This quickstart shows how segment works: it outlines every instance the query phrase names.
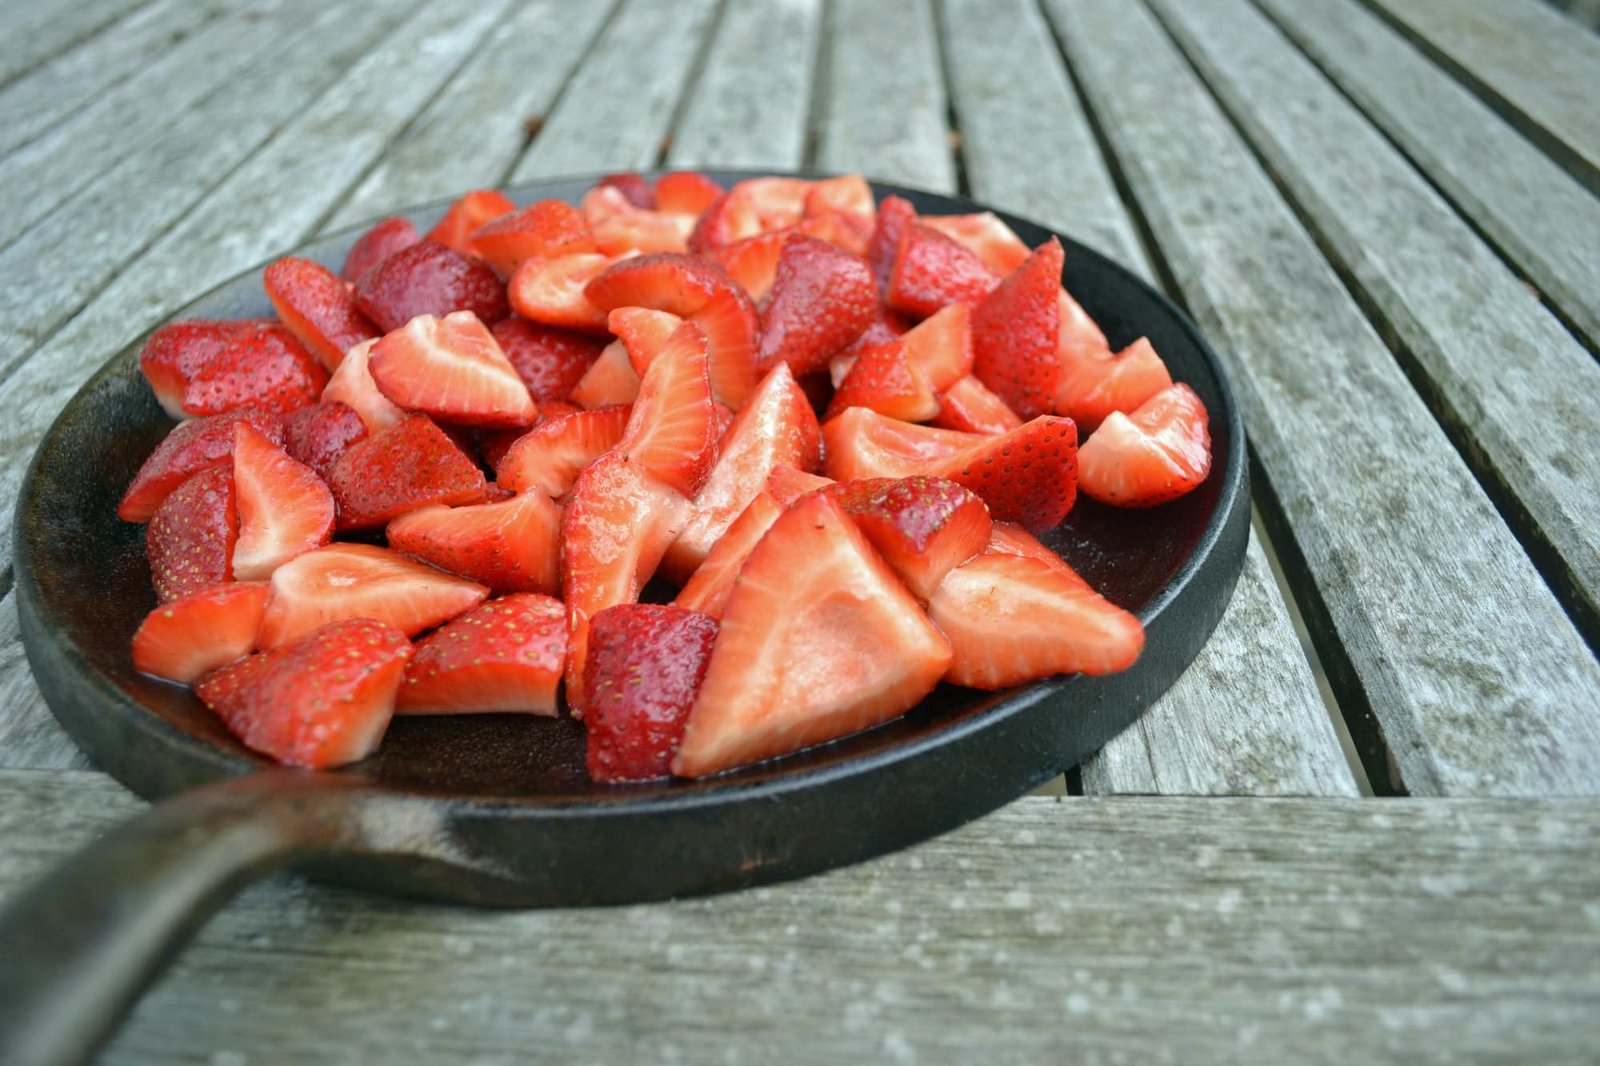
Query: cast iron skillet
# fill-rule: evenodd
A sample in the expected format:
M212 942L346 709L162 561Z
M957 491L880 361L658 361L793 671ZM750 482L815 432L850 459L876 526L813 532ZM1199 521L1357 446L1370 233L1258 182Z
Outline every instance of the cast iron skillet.
M336 773L281 770L239 745L187 690L141 676L130 666L129 637L153 603L139 527L119 522L113 508L141 462L171 426L137 373L137 343L117 355L67 405L33 458L16 511L15 584L28 659L52 711L95 762L140 795L163 803L92 845L18 900L0 920L0 1062L61 1063L86 1059L176 949L240 884L287 862L338 882L422 897L495 906L611 904L714 892L804 875L875 856L950 829L1017 797L1099 749L1171 685L1206 641L1233 591L1246 545L1248 514L1244 438L1238 410L1214 353L1181 311L1122 267L1066 237L1065 282L1118 347L1146 333L1178 379L1195 388L1210 412L1215 461L1209 480L1181 501L1147 512L1114 511L1082 498L1064 525L1044 538L1112 600L1139 613L1148 629L1147 648L1133 669L1105 678L1060 677L994 695L944 686L902 719L845 740L707 780L598 787L584 773L581 729L573 722L508 715L397 719L375 757ZM270 315L255 269L177 311L174 318ZM927 214L980 211L964 200L879 184L877 194L899 193ZM553 196L575 202L592 179L511 188L518 203ZM361 226L296 251L336 267ZM1042 226L1001 215L1031 247L1051 236ZM443 211L440 203L411 214L424 230ZM747 174L713 173L726 184Z

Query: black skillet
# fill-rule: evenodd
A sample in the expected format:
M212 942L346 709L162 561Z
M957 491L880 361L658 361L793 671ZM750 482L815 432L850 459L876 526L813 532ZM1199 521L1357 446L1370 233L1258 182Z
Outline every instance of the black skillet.
M282 770L240 746L187 690L140 676L129 662L130 635L153 604L140 527L119 522L113 508L144 458L171 427L137 372L137 343L115 356L69 403L39 447L20 494L15 533L15 584L27 657L54 715L100 767L158 806L102 838L19 897L0 918L0 1063L66 1063L86 1060L171 956L235 889L266 870L291 863L328 880L411 896L493 906L617 904L720 891L805 875L882 854L953 828L1018 797L1097 750L1171 685L1206 641L1234 590L1249 528L1245 452L1240 416L1215 354L1183 313L1124 268L1066 237L1065 282L1118 348L1143 333L1210 410L1215 461L1211 477L1187 498L1147 512L1116 511L1083 499L1047 541L1112 600L1138 613L1149 631L1145 654L1131 670L1105 678L1060 677L994 695L944 686L902 719L848 739L707 780L599 787L584 774L582 732L575 722L508 715L396 719L376 756L336 773ZM270 314L256 269L218 287L172 317L236 317ZM897 192L926 214L981 211L968 201L877 183L878 196ZM518 203L552 196L576 202L592 179L510 188ZM360 227L296 250L336 267ZM1040 225L1001 215L1031 247L1052 235ZM424 229L442 212L436 204L410 215ZM750 175L713 172L724 184Z

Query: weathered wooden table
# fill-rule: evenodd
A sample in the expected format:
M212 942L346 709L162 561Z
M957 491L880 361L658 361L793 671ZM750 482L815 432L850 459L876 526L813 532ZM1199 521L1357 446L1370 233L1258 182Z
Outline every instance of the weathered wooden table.
M1600 40L1533 0L839 0L612 2L217 0L8 1L0 10L0 558L8 592L11 508L28 456L63 402L104 359L203 289L316 233L475 186L628 167L720 165L841 170L970 195L1070 231L1156 279L1196 317L1232 370L1251 436L1258 523L1237 595L1209 647L1160 705L1067 781L1069 796L1033 796L923 847L800 883L678 904L506 914L412 904L278 878L249 891L215 920L138 1010L103 1058L116 1063L850 1061L1595 1061L1600 1050L1600 375ZM28 673L11 595L0 601L0 896L140 805L84 761L47 712Z

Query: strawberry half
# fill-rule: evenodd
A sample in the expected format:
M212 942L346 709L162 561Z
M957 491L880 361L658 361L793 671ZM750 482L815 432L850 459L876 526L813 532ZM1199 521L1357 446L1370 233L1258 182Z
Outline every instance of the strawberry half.
M510 276L523 261L531 257L552 258L573 253L588 253L596 250L595 238L583 214L565 202L547 199L501 215L483 224L470 237L471 252L489 262L503 276Z
M836 502L821 492L800 501L780 516L749 555L727 604L706 674L685 726L672 771L690 777L703 776L858 732L901 714L930 692L951 663L949 644Z
M507 291L512 309L525 318L545 325L591 333L606 333L606 309L598 306L587 296L587 286L607 271L614 262L613 258L597 253L567 255L557 258L529 258L522 263L511 277Z
M919 218L922 223L947 235L972 251L989 267L1002 277L1011 273L1028 258L1030 251L1025 243L1004 222L991 212L986 211L973 214L940 216L926 215Z
M518 493L538 491L553 499L567 495L580 473L600 456L614 447L621 438L629 420L631 409L625 405L576 412L540 424L512 444L495 468L498 485Z
M830 357L852 342L877 316L877 295L869 268L863 260L816 238L793 234L784 241L768 301L762 312L758 365L763 371L778 362L786 362L797 376L826 367Z
M517 712L554 717L558 712L556 692L563 674L568 640L565 609L560 601L546 595L517 594L484 603L449 622L417 643L396 700L396 715Z
M884 299L890 307L916 316L927 316L952 303L962 302L976 304L992 291L1001 278L970 250L944 234L918 222L912 222L901 231Z
M748 555L785 508L767 491L756 495L711 548L704 560L684 585L673 602L680 607L704 613L715 619L720 619L739 572ZM791 467L779 467L808 478Z
M381 392L400 407L450 421L484 427L514 427L531 425L538 409L516 371L484 324L473 313L462 311L439 318L421 314L377 341L369 352L368 371Z
M992 524L988 508L980 498L965 487L944 479L920 475L901 479L876 479L837 483L824 491L835 498L882 556L918 598L925 602L950 570L985 550L989 542Z
M890 195L878 207L875 229L869 242L866 256L878 287L880 294L887 294L901 237L918 218L913 206L902 197Z
M1207 412L1200 398L1185 384L1175 384L1154 396L1129 415L1113 411L1086 441L1080 453L1080 482L1085 493L1098 501L1120 507L1151 507L1181 496L1199 485L1210 471L1211 452Z
M357 281L355 289L356 306L384 333L401 328L418 315L444 316L456 311L470 311L490 326L508 315L506 287L488 264L434 241L425 239L388 257Z
M440 571L385 548L360 544L336 543L299 556L275 570L271 579L271 591L257 638L258 647L271 648L295 642L319 627L355 617L376 620L412 636L476 606L488 596L487 587Z
M831 419L851 407L867 408L889 417L909 422L925 421L937 415L940 409L939 402L924 372L908 360L904 344L899 340L860 351L832 399L824 417Z
M367 427L355 410L341 401L318 403L302 409L284 418L282 430L283 446L291 457L309 467L320 477L326 480L340 455L352 445L368 436Z
M640 378L632 363L626 346L619 340L607 345L567 396L570 401L581 408L592 410L621 405L631 405L637 397L640 385Z
M369 432L375 434L398 424L407 417L407 413L381 392L370 374L369 359L375 342L365 342L350 349L321 394L321 402L325 404L341 404L353 410Z
M392 716L395 698L411 648L404 634L373 620L355 619L320 628L292 646L254 655L202 677L195 692L244 744L285 764L327 769L363 759L377 747Z
M393 520L386 529L389 546L452 573L485 584L496 594L528 592L553 593L558 590L560 508L543 493L529 492L500 501L456 507L432 506L411 512Z
M154 588L161 602L174 600L233 579L231 561L239 527L231 465L210 467L195 474L167 495L155 512L146 531L146 550Z
M439 427L424 415L412 415L402 422L353 445L335 463L328 482L337 505L337 524L340 531L381 526L405 513L432 504L454 505L476 502L484 496L486 482L480 470Z
M1134 615L1108 602L1073 573L1034 557L995 552L984 554L952 570L929 598L928 615L949 639L954 653L946 681L977 688L997 689L1060 673L1106 674L1126 669L1138 658L1144 643L1143 627Z
M707 668L717 631L717 622L703 614L673 606L625 603L599 612L591 622L587 675L590 698L586 719L586 765L592 779L602 782L637 781L667 776L687 717Z
M653 360L684 321L680 316L668 312L639 307L619 307L608 314L608 326L626 348L630 364L638 376L644 376Z
M287 257L273 262L264 271L263 286L270 301L286 328L330 370L336 369L347 350L355 345L378 336L378 329L357 308L349 285L320 264L306 259Z
M281 413L290 412L315 401L327 379L327 372L287 329L275 321L250 319L234 321L194 320L170 324L152 333L140 353L140 368L165 411L174 418L215 415L246 408Z
M493 220L516 210L516 205L510 198L497 190L480 190L469 191L452 203L444 215L426 235L424 240L444 245L464 255L473 255L472 236L483 226Z
M650 363L644 375L626 427L616 448L641 464L653 476L686 496L694 495L704 481L716 456L715 414L707 365L707 344L703 330L688 321L677 328Z
M543 404L564 400L599 356L606 343L597 337L532 322L518 316L511 316L496 324L490 331L544 415Z
M1061 363L1056 355L1061 321L1059 300L1063 252L1059 241L1053 238L1037 250L973 309L972 322L974 357L973 374L1024 420L1052 411Z
M985 501L996 520L1017 522L1031 530L1043 530L1059 524L1070 511L1076 499L1078 479L1077 429L1071 420L1054 416L1041 416L1006 434L980 438L978 442L919 471L954 481L974 491Z
M954 430L992 435L1005 433L1022 425L1022 420L1003 400L988 389L975 377L969 374L954 382L939 398L941 411L932 420L933 425Z
M1074 346L1070 355L1064 345L1061 352L1061 368L1053 404L1057 413L1073 418L1085 432L1090 432L1114 411L1132 412L1154 396L1172 385L1172 379L1164 363L1146 338L1141 337L1114 357L1106 350L1083 356L1081 346Z
M270 587L264 582L231 582L209 588L158 606L143 620L132 640L132 657L135 668L151 675L186 684L206 673L247 655L253 648Z
M239 581L252 581L266 578L281 564L300 554L320 547L330 541L335 517L334 497L322 479L309 467L299 462L245 421L234 426L233 475L239 530L232 557L232 576Z
M416 228L408 219L396 217L380 221L355 241L347 253L339 273L339 279L353 285L367 272L393 254L422 240Z
M118 516L128 522L147 523L168 494L201 469L228 463L232 458L235 423L247 422L275 443L284 440L286 421L273 413L245 409L182 422L167 435L140 467L118 507Z

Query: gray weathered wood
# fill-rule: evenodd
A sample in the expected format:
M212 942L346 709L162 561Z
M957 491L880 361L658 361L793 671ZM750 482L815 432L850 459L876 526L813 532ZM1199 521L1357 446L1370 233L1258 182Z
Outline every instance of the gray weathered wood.
M823 170L862 173L870 177L953 193L957 185L936 30L928 0L836 0L829 4L825 29L825 81L819 94L816 163Z
M1398 335L1439 398L1445 427L1461 438L1478 474L1516 501L1554 549L1552 580L1579 600L1581 619L1592 634L1600 629L1600 482L1592 437L1600 422L1600 366L1402 157L1248 0L1156 0L1168 24L1346 271L1353 275L1380 319Z
M1588 1063L1600 1034L1599 808L1592 802L1066 799L1025 799L963 829L896 855L800 882L705 899L632 907L505 912L422 905L278 878L249 890L214 919L143 1002L101 1060L109 1064L196 1062L661 1062L1186 1063ZM0 774L0 892L7 894L138 804L98 774Z
M1571 22L1537 0L1453 0L1448 4L1425 0L1367 0L1420 41L1439 59L1595 191L1600 193L1600 107L1595 106L1600 84L1600 38L1576 29Z
M555 103L533 143L511 173L514 181L597 172L653 168L664 151L663 143L679 100L694 72L694 62L716 12L716 0L689 0L664 4L628 0L612 18Z
M323 91L335 83L375 40L391 29L417 4L416 0L381 0L359 6L326 5L277 48L236 69L225 83L164 124L157 133L122 155L115 164L0 252L0 349L7 372L24 358L229 173Z
M4 82L98 34L117 26L118 20L141 4L144 0L81 0L77 3L24 2L13 0L0 27L0 82Z
M806 125L821 23L822 0L729 0L673 135L667 159L673 167L722 166L794 170L803 164L806 145Z
M1600 791L1600 669L1559 605L1375 333L1187 65L1148 13L1104 0L1049 4L1062 38L1181 291L1229 365L1257 455L1324 602L1328 621L1353 676L1377 717L1403 784L1416 794L1592 794Z
M526 120L546 112L611 10L613 2L574 4L555 0L517 4L505 22L496 28L467 65L384 153L353 194L335 212L325 228L334 229L478 187L499 185L526 142Z
M90 762L57 722L44 701L25 659L14 593L8 591L0 602L0 767L20 769L80 769L88 766Z
M1164 699L1081 768L1084 791L1098 794L1136 792L1354 795L1357 789L1256 536L1252 537L1239 589L1206 649ZM1126 210L1119 199L1059 54L1036 7L1025 0L950 0L941 7L941 25L953 107L960 124L968 178L975 198L1042 220L1099 246L1149 278L1149 265Z
M1592 349L1600 351L1600 202L1555 162L1519 134L1470 91L1416 51L1398 33L1353 0L1257 0L1317 64L1516 265L1581 332Z

